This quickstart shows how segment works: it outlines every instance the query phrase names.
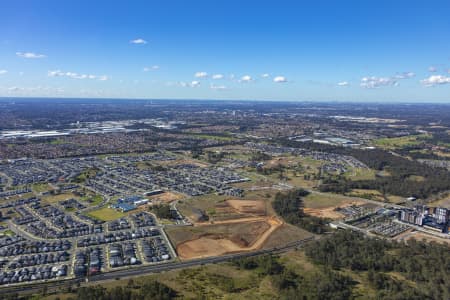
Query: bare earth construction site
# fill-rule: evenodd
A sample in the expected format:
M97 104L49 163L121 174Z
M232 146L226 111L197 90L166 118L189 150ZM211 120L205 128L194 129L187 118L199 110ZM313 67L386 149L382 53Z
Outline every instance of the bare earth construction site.
M282 225L282 221L274 216L265 216L265 202L262 200L242 200L230 199L216 203L215 210L215 216L213 220L203 221L193 221L193 227L186 232L180 233L169 230L169 234L176 245L177 253L181 259L188 259L197 258L227 254L245 251L254 251L262 248L265 242L269 237L273 233Z

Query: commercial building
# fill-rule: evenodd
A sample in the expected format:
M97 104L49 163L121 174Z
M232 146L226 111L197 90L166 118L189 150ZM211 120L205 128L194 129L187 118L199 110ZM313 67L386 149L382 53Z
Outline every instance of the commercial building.
M450 210L446 208L440 207L428 207L424 205L418 205L413 209L404 209L400 211L398 216L399 220L408 223L424 227L431 230L441 232L447 232L450 225Z

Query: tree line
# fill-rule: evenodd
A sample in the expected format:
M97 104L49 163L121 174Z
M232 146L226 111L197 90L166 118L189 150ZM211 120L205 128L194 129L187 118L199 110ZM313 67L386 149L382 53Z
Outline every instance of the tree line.
M286 222L294 225L314 233L320 234L325 232L327 230L327 226L328 220L305 214L303 210L303 197L307 196L309 192L303 189L296 189L284 193L280 192L277 193L273 202L272 201L272 205L277 214L283 218Z
M376 299L450 299L450 247L435 243L427 243L410 240L407 244L379 239L368 238L359 233L348 231L339 231L330 237L316 241L306 248L306 254L315 263L337 271L338 270L348 269L359 272L364 272L367 280L377 293ZM405 279L401 280L391 274L399 274Z
M169 204L160 204L158 205L154 205L150 207L150 210L160 219L172 219L173 215L171 208Z

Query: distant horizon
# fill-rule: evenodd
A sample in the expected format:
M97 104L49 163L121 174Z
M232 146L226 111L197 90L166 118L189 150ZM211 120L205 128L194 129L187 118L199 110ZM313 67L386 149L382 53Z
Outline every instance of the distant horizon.
M152 1L131 1L126 4L104 0L54 1L29 0L26 4L11 0L4 0L0 13L0 96L31 97L196 99L280 101L297 101L304 98L308 101L369 102L450 102L450 17L450 1L437 0L431 5L423 2L400 0L396 1L380 0L376 4L351 1L324 1L307 3L290 0L274 3L229 0L221 3L202 0L191 2L174 0L169 4Z
M446 101L441 101L419 100L415 101L399 100L394 102L390 102L387 100L381 100L377 101L373 100L366 101L362 100L353 100L355 101L347 100L272 100L250 99L221 99L207 98L203 99L197 98L172 98L168 99L162 98L124 98L102 97L63 97L59 96L37 97L29 96L31 97L15 96L0 96L0 101L21 100L46 100L44 99L53 100L94 100L105 101L103 100L120 101L195 101L228 102L262 102L266 103L270 102L277 103L305 103L312 104L327 103L331 104L335 103L362 104L381 104L385 105L406 104L441 104L450 105L450 100Z

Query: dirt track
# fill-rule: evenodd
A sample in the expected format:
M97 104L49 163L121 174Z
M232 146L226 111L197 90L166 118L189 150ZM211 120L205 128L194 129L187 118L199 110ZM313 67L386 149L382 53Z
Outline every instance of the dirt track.
M212 221L204 222L198 222L193 225L196 226L209 226L215 224L217 225L222 224L229 224L244 223L262 221L266 221L267 218L265 217L244 217L246 218L241 218L225 220Z
M164 192L164 193L150 197L150 199L154 200L169 203L178 200L183 199L183 195L181 195L177 193L171 192Z

